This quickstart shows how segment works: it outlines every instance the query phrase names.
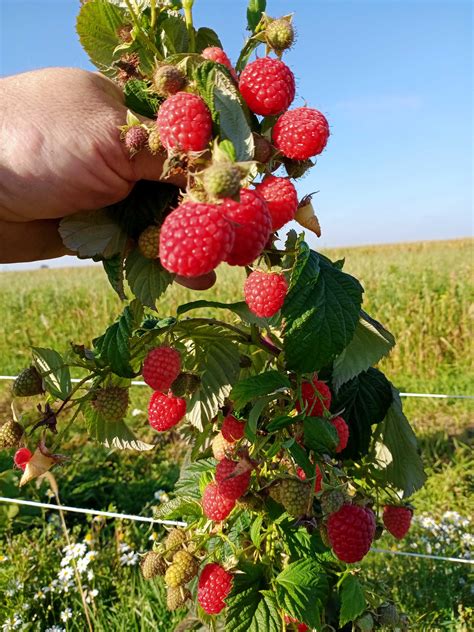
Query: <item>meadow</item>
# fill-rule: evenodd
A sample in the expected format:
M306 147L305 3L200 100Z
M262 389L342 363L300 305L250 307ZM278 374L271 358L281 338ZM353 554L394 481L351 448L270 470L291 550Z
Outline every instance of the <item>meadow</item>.
M331 259L345 258L345 270L359 277L365 289L365 310L384 324L397 337L397 345L381 367L402 392L474 394L474 380L471 337L474 308L472 240L460 240L375 246L323 251ZM29 345L65 349L71 340L88 345L121 311L121 303L110 288L100 266L94 267L0 273L0 375L14 375L29 363ZM464 521L474 513L470 497L472 462L470 443L473 435L474 400L406 398L404 408L418 435L429 478L425 487L412 500L420 517L410 540L399 547L445 555L465 555L474 538L465 536L473 524ZM79 599L72 589L54 596L51 589L35 600L34 595L51 585L65 556L62 530L55 517L39 511L0 506L0 591L8 595L0 611L0 625L5 619L4 630L82 630ZM84 566L94 567L88 589L96 630L144 630L152 626L171 631L177 619L164 614L161 585L145 585L136 572L137 552L150 546L149 537L159 537L162 530L110 520L106 525L69 514L66 518L75 542L83 542L82 559L92 552ZM163 493L171 492L177 476L177 448L162 441L154 455L123 454L86 444L73 435L68 439L72 461L56 474L63 503L149 515ZM397 598L409 616L414 630L468 630L473 614L472 595L466 587L469 566L373 555L365 562L374 585L383 570L388 598ZM242 271L222 267L216 286L198 297L223 301L241 300ZM158 306L160 316L172 315L179 304L196 298L196 293L173 285ZM11 471L9 456L0 453L0 495L17 496L18 474ZM133 391L134 426L146 428L146 394L139 387ZM8 383L0 383L0 415L9 415ZM21 491L23 497L45 500L46 486ZM27 627L12 628L15 614ZM33 559L34 574L26 562ZM394 545L382 540L381 548Z

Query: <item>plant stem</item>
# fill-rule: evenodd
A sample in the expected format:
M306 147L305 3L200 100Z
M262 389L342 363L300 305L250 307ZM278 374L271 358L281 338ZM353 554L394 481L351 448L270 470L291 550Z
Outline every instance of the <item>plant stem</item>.
M192 12L192 8L195 0L183 0L182 3L184 11L186 27L188 32L189 40L189 48L191 53L196 52L195 47L195 35L193 23Z
M67 424L62 430L56 439L51 449L51 452L55 452L58 448L63 438L77 417L80 411L80 407L78 407Z
M150 25L153 29L154 28L156 21L156 0L152 0L150 1L151 13L151 18Z
M131 4L130 0L125 0L125 3L131 16L133 22L139 33L143 38L148 46L157 58L161 60L162 56L155 44L150 38L147 32L143 28L135 11Z

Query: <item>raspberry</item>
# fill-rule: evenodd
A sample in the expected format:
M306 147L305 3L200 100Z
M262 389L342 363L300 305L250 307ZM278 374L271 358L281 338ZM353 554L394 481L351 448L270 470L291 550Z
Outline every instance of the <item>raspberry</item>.
M267 273L256 270L251 273L247 278L244 285L244 291L245 301L252 312L259 317L269 318L278 312L284 303L288 287L285 277L281 274L273 273Z
M219 432L212 441L212 451L215 458L219 461L223 459L227 456L232 456L233 452L233 443L226 440L223 436L221 432Z
M31 451L27 448L19 448L15 453L13 459L16 466L23 470L25 470L27 464L33 455Z
M124 137L124 143L132 156L137 153L146 146L148 139L148 130L140 125L134 125L125 132Z
M220 493L218 485L215 483L209 483L205 489L203 494L202 503L204 514L210 519L214 521L220 521L226 519L236 504L234 499L227 498Z
M44 392L42 380L41 376L34 366L31 366L22 370L16 378L13 383L12 391L14 396L23 397L36 395Z
M266 163L269 161L273 153L274 149L269 141L265 138L259 134L253 133L254 145L254 158L257 162Z
M133 27L131 24L123 24L116 31L117 35L121 41L125 43L129 43L133 41L132 32L131 34Z
M326 145L330 133L327 120L323 114L317 110L305 107L295 109L285 112L278 120L273 128L272 137L274 145L282 154L288 158L296 160L305 160L322 152Z
M186 79L182 72L177 67L167 64L158 67L153 76L153 88L156 93L161 96L166 97L173 95L182 90L186 84Z
M159 108L156 123L162 143L166 149L171 150L191 151L198 152L206 148L212 136L212 121L210 113L205 103L199 96L184 92L180 92L168 98Z
M150 152L154 155L163 150L163 147L160 138L159 133L156 127L150 130L148 138L148 148Z
M283 18L278 18L269 23L265 31L266 42L277 54L281 54L285 50L286 50L292 46L294 39L294 30L290 20Z
M171 272L187 277L199 276L210 272L226 259L232 248L234 240L234 229L231 223L224 217L219 207L210 204L191 202L185 202L167 216L162 226L160 234L160 257L162 265Z
M323 478L322 473L318 465L316 465L315 486L314 490L316 494L317 493L320 492L322 488L322 482ZM296 471L298 477L302 480L306 480L306 474L302 468L298 467Z
M296 403L297 412L301 413L304 407L307 416L318 417L323 416L325 410L329 408L331 403L331 392L328 386L323 382L318 380L315 375L312 382L303 382L301 390L301 394L303 402L303 408L298 400Z
M172 382L171 389L174 395L181 397L187 394L192 394L197 391L201 383L199 376L192 373L183 372L179 374L177 378Z
M284 166L288 176L293 179L297 179L302 177L314 164L311 160L303 160L299 161L288 159L284 160Z
M278 480L276 484L270 488L270 496L284 507L288 514L296 518L308 514L310 499L312 493L309 485L301 480L289 478Z
M331 514L337 512L347 501L346 493L345 495L341 490L336 489L329 491L322 494L320 501L321 506L322 510L325 515Z
M330 422L335 428L339 437L339 441L337 447L335 448L335 452L338 453L345 449L347 445L350 433L348 425L342 417L338 416L330 420Z
M187 600L191 598L191 593L187 588L179 587L169 587L168 585L167 590L166 601L168 610L174 611L181 607L185 604Z
M384 507L383 516L383 522L387 530L397 539L403 539L409 530L413 513L411 509L407 507L395 506L388 505Z
M164 578L167 586L174 587L178 587L187 583L198 574L199 563L191 554L184 550L180 550L174 555L172 564L167 568Z
M160 230L158 226L153 225L146 228L140 235L138 239L138 246L141 253L145 258L150 259L157 259L159 256L159 236Z
M327 522L328 537L335 554L341 561L348 563L353 563L362 560L369 550L375 534L376 523L374 514L370 509L355 505L345 504L336 512L330 515Z
M244 437L244 433L245 429L246 421L242 421L233 416L234 415L229 414L224 418L221 429L221 433L225 440L231 443L235 442L239 440Z
M144 579L148 580L153 578L157 576L162 576L165 574L167 567L165 562L163 558L157 553L153 551L149 551L143 558L141 562L141 571Z
M227 55L221 48L217 47L208 47L201 52L201 56L208 60L214 61L223 65L229 70L234 80L238 83L238 78L236 73Z
M306 632L310 629L309 628L306 624L302 623L295 618L288 616L290 615L285 615L285 623L288 625L294 624L296 627L297 632ZM290 629L296 629L292 627L291 627Z
M267 203L272 220L272 231L278 230L288 222L293 219L298 207L298 199L296 190L293 184L286 178L274 176L267 176L261 183L256 186L256 191L264 198Z
M216 468L216 481L218 485L218 490L220 494L232 500L236 500L245 494L249 486L251 473L249 469L239 474L235 474L235 472L238 467L239 463L225 458L219 462Z
M240 75L239 88L242 95L250 110L257 114L271 116L279 114L288 108L295 96L295 81L293 73L282 61L268 57L264 57L248 64Z
M0 449L12 448L18 446L23 435L24 431L22 426L13 420L9 420L3 424L0 428Z
M170 391L167 395L160 392L154 392L151 397L148 407L148 411L149 423L155 430L160 431L168 430L177 424L185 416L186 410L186 402L183 398L175 397Z
M355 622L356 630L363 632L372 632L374 629L374 621L373 616L369 613L364 613L361 617L357 618Z
M221 612L225 606L225 599L231 591L233 581L232 574L227 571L217 563L210 563L205 566L200 575L198 585L198 602L207 614L217 614Z
M240 193L240 202L228 199L223 203L223 211L226 217L234 223L235 238L233 248L225 260L229 265L249 265L259 256L265 247L272 230L272 219L266 202L256 191L248 189L242 189Z
M179 374L181 369L181 357L179 352L174 348L167 346L161 346L153 349L146 355L143 365L142 373L145 383L156 391L167 392Z
M242 175L239 167L229 162L216 162L208 168L204 170L202 177L204 189L209 196L217 199L236 196L239 192Z
M186 532L178 528L173 528L168 534L165 540L164 544L167 552L172 552L179 548L186 542L187 538Z
M109 387L99 388L94 394L94 398L91 402L93 407L97 410L106 422L116 422L121 420L125 416L129 403L129 396L128 389L120 387L111 386Z

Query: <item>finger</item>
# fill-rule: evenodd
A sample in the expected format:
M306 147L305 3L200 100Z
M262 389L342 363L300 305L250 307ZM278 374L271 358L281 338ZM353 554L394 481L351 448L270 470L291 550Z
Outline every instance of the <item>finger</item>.
M189 278L189 277L176 276L175 281L184 287L194 290L206 290L210 288L215 284L216 280L216 275L214 271L209 273L201 276Z
M58 232L59 220L40 220L23 223L0 221L0 263L13 263L34 261L60 257L71 253L64 245Z

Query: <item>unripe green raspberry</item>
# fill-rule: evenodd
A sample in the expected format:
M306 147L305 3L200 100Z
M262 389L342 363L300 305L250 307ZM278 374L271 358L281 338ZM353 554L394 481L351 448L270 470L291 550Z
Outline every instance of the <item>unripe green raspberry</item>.
M238 499L238 505L247 510L257 512L261 511L263 507L263 502L261 498L252 494L248 494Z
M0 427L0 449L4 449L16 447L18 446L20 442L24 432L24 430L22 426L13 420L9 420Z
M201 383L200 377L194 374L183 372L176 378L172 384L171 389L174 395L178 397L182 397L189 394L193 394L199 387Z
M320 499L320 502L323 513L326 515L337 512L347 500L347 496L340 490L335 489L327 492L323 493Z
M168 610L172 611L176 610L184 605L187 600L191 598L191 593L187 588L179 587L173 587L167 586L167 606Z
M13 383L12 391L14 396L21 397L33 396L44 392L42 380L41 376L34 365L27 368L21 371Z
M331 546L328 535L326 526L323 524L321 524L319 531L320 536L323 543L326 547L331 548Z
M370 613L365 613L355 621L356 629L362 632L371 632L374 628L374 619Z
M203 185L207 194L213 198L219 198L234 197L239 193L242 175L239 168L231 163L224 162L220 163L215 163L203 172Z
M396 626L399 621L399 617L397 609L394 604L387 603L380 606L377 611L378 619L378 623L383 626L392 628Z
M150 550L144 557L141 562L141 571L144 579L148 580L153 578L157 576L162 576L165 574L167 567L166 563L162 557L156 552Z
M187 534L184 530L177 528L173 528L168 534L164 542L165 547L167 552L173 552L182 547L182 545L186 542L187 538Z
M165 577L165 583L171 587L177 587L188 583L191 579L197 575L199 568L199 562L190 554L184 550L180 550L174 555L172 565L166 570Z
M183 89L186 84L186 78L182 72L176 67L172 65L162 65L157 68L153 77L153 88L158 95L165 97L175 94Z
M157 127L151 129L149 133L147 145L149 150L152 154L156 154L163 150L163 146L161 142L159 133Z
M312 492L309 484L299 479L294 479L288 478L279 480L270 490L270 496L284 507L288 514L296 518L307 514L310 509L310 500Z
M297 160L285 159L284 162L285 169L289 177L295 179L302 177L310 168L314 166L314 164L310 159L298 161Z
M282 52L290 48L294 41L294 35L295 37L294 29L290 21L285 18L278 18L269 23L265 31L265 35L267 43L277 54Z
M111 387L100 388L96 390L92 404L95 409L99 412L105 421L110 422L120 421L125 416L129 403L129 398L128 389L120 387L110 386Z
M160 230L158 226L153 225L147 227L140 235L138 239L138 244L140 251L146 259L157 259L159 256L159 234Z

